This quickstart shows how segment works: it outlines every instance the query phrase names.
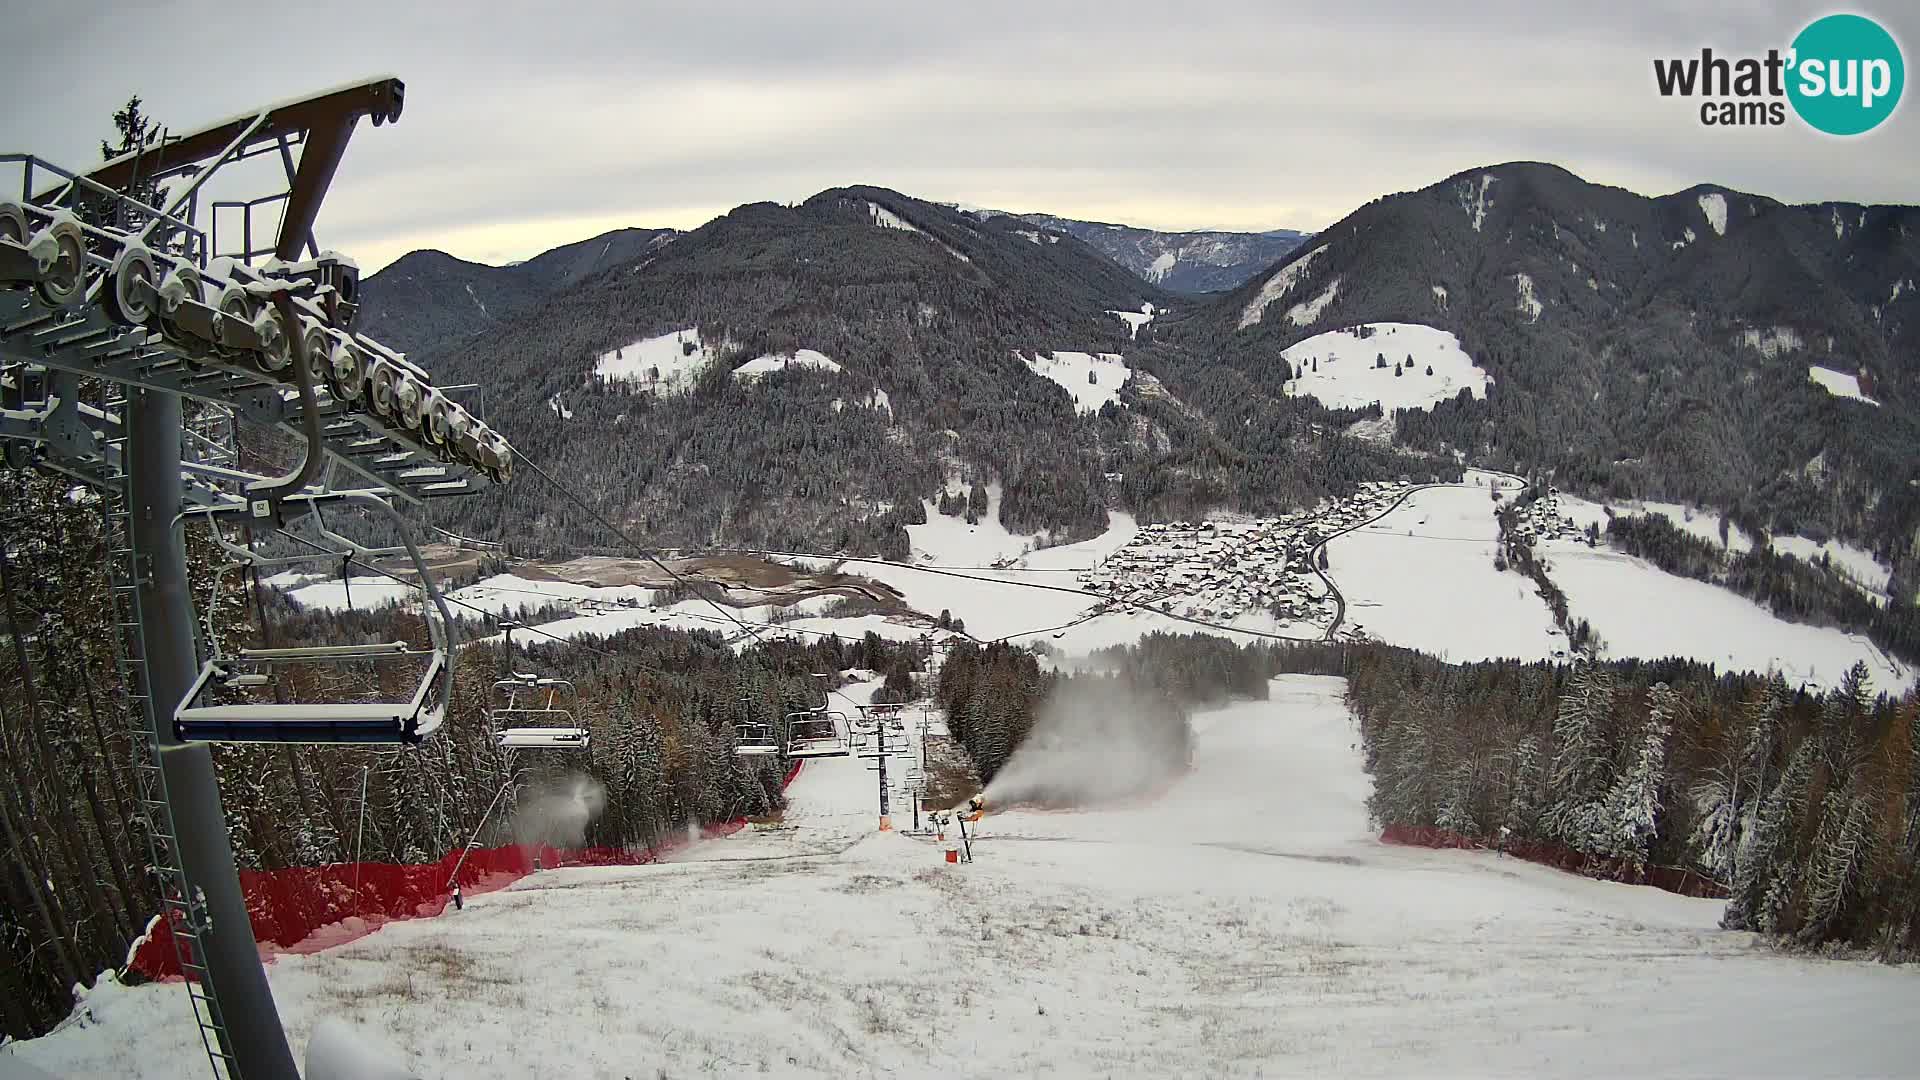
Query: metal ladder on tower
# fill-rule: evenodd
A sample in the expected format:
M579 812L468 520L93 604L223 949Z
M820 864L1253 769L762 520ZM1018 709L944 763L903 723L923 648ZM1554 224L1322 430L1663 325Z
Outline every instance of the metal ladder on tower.
M140 558L132 543L131 512L124 466L109 493L101 499L111 610L116 630L112 636L120 689L126 700L132 746L146 746L147 754L133 754L133 768L164 920L169 924L179 966L213 1075L228 1080L240 1077L211 973L202 961L201 939L207 920L197 892L182 866L156 738L154 711L146 670L138 589L141 579ZM107 442L124 452L125 428ZM109 384L109 396L118 397L122 392L118 384ZM171 709L163 722L171 723Z

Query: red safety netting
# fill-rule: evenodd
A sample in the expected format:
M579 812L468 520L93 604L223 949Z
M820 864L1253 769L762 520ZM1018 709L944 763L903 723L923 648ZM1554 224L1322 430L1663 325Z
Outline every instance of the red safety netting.
M1589 877L1629 884L1653 886L1670 892L1693 897L1724 899L1729 894L1725 886L1688 868L1644 865L1624 859L1591 855L1549 842L1511 840L1503 844L1484 839L1465 836L1435 827L1390 825L1381 833L1382 842L1434 848L1498 850L1509 856Z
M366 936L388 922L441 915L452 899L452 874L462 852L455 850L427 864L352 863L270 870L239 870L239 878L262 959L282 953L312 953ZM676 836L652 846L600 847L571 850L513 845L471 851L460 868L458 883L464 898L505 888L533 871L536 857L541 867L646 865L696 840L729 836L745 827L744 819L700 827L697 837ZM170 923L157 917L130 952L127 967L150 979L174 978L181 975ZM804 763L796 761L783 778L783 786L793 783Z

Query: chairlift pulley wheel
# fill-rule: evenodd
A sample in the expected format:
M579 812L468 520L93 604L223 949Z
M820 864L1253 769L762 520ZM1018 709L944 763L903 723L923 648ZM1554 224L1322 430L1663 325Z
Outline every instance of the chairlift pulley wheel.
M287 325L276 305L265 304L255 322L261 341L261 348L252 354L255 365L263 372L273 374L284 372L291 366L293 355L291 334L297 330Z
M159 290L160 311L163 316L171 317L177 313L185 302L199 303L204 302L204 283L197 269L190 264L183 263L173 266L162 279Z
M44 303L57 308L73 306L84 301L86 286L86 257L84 236L79 226L70 219L61 218L32 240L31 247L44 247L50 255L46 268L35 283L35 291Z
M345 407L362 408L362 389L365 381L366 361L365 354L347 340L334 343L328 353L327 374L327 384L333 397Z
M11 240L23 247L27 246L31 231L25 211L16 203L8 202L0 202L0 239Z
M371 413L385 420L396 420L394 394L395 384L399 373L395 364L377 358L371 365L371 377L369 381L368 401Z
M255 316L254 304L246 290L237 285L228 285L219 295L214 306L219 317L213 323L214 338L213 349L219 355L228 360L240 360L246 351L238 346L227 344L226 339L231 333L229 319L252 326Z
M116 256L102 295L103 306L110 319L123 326L133 327L147 325L154 317L155 312L151 295L154 291L155 267L151 254L141 246L129 245Z
M329 385L328 378L330 371L329 359L334 343L318 320L303 320L305 324L305 341L310 382L316 388Z

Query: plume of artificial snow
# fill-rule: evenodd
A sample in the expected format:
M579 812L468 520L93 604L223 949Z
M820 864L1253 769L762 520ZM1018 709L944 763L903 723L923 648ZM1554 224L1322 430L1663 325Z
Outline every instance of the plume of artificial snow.
M559 848L576 847L583 841L587 827L599 816L605 805L604 788L599 782L583 774L573 774L537 787L521 798L512 820L512 829L517 843L530 846L543 845Z
M989 784L985 793L988 809L1026 803L1054 806L1090 806L1128 798L1154 791L1189 767L1191 738L1184 713L1152 694L1117 679L1083 677L1062 681L1042 705L1031 732Z

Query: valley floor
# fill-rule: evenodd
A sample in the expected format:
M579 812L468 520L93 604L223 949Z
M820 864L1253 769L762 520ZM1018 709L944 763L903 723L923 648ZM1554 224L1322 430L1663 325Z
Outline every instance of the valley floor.
M1883 1076L1909 1073L1919 1047L1920 973L1875 964L1788 958L1716 925L1720 904L1583 879L1491 855L1381 846L1367 825L1357 737L1338 679L1287 675L1274 681L1272 700L1201 713L1193 773L1152 803L1104 812L989 814L972 865L948 866L929 840L874 833L875 782L860 759L815 760L794 784L786 826L700 844L670 865L547 871L440 918L393 925L341 949L276 960L270 978L297 1049L323 1017L340 1017L393 1044L427 1077L774 1075L1121 1075ZM0 1077L21 1060L64 1076L192 1077L206 1070L179 985L97 991L79 1022L0 1055Z

